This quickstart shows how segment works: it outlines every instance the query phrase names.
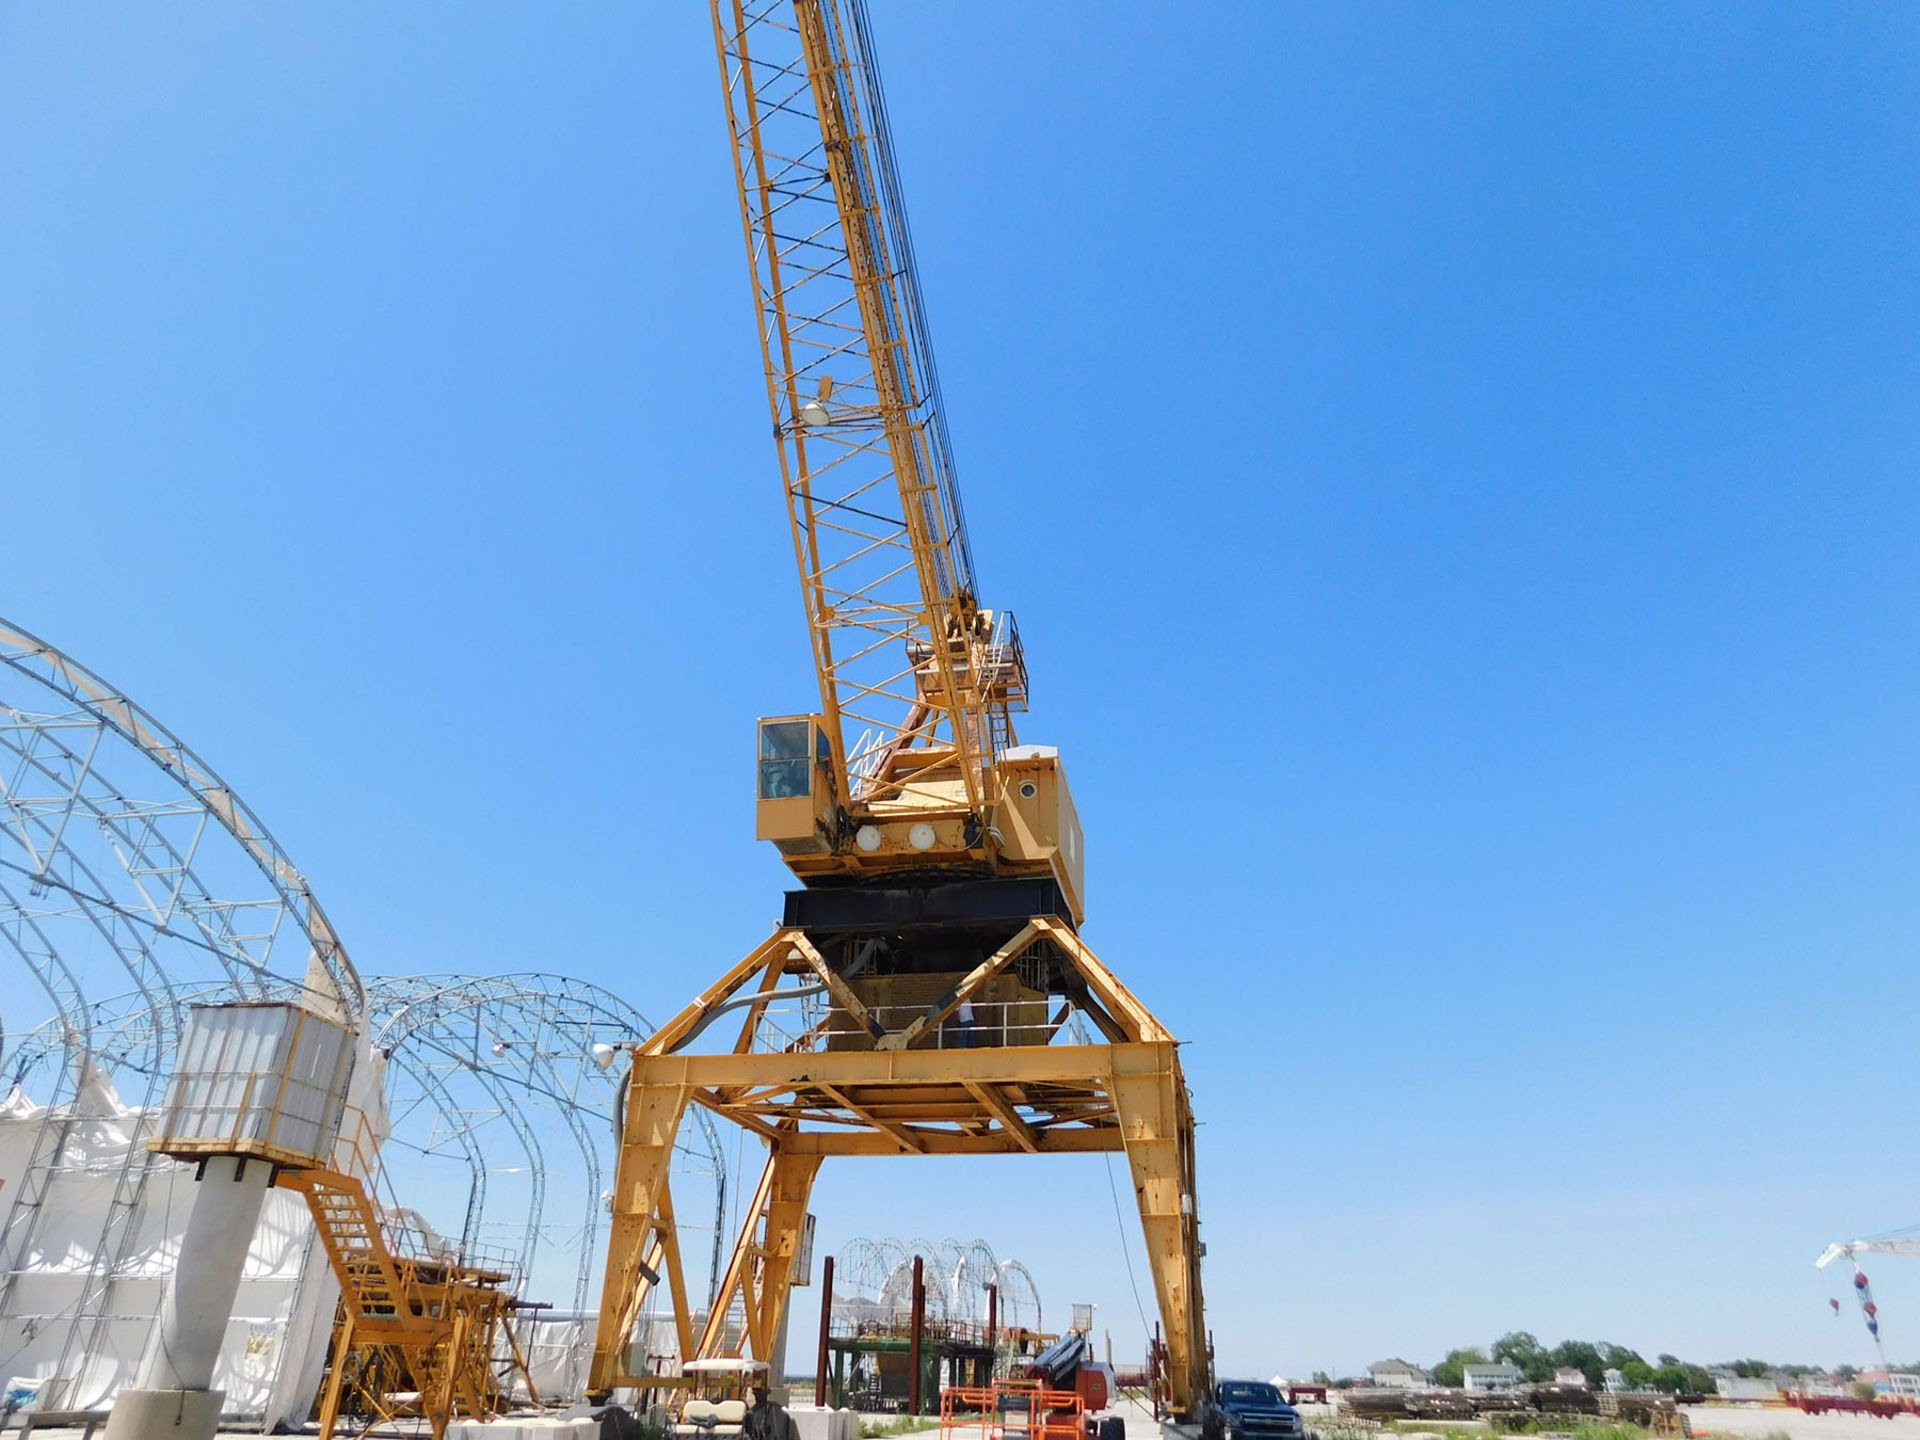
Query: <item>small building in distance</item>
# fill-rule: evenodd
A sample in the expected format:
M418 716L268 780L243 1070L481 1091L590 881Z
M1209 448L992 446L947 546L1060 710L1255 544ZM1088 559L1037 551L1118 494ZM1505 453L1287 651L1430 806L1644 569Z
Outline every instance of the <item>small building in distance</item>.
M1876 1369L1860 1371L1856 1378L1873 1386L1877 1395L1891 1398L1920 1400L1920 1373Z
M1519 1369L1507 1361L1494 1363L1468 1364L1463 1367L1463 1388L1469 1392L1492 1393L1511 1391L1520 1383L1523 1377Z
M1401 1359L1393 1358L1372 1364L1368 1368L1369 1379L1373 1385L1385 1388L1419 1389L1431 1384L1431 1378L1426 1371Z
M1558 1367L1555 1372L1554 1385L1560 1387L1588 1388L1589 1382L1587 1376L1582 1370L1572 1367Z

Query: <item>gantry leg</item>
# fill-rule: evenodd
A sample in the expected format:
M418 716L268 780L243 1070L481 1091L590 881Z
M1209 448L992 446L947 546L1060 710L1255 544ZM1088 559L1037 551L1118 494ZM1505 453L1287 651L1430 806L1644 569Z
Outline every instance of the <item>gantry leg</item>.
M1171 1405L1176 1415L1192 1415L1206 1385L1208 1374L1200 1277L1191 1113L1174 1043L1113 1046L1114 1067L1112 1093L1132 1176L1166 1339Z
M588 1393L604 1395L622 1381L626 1354L642 1294L642 1262L656 1226L656 1217L689 1094L686 1085L650 1072L649 1083L639 1083L638 1068L629 1078L614 1192L608 1259Z
M757 1359L770 1360L788 1297L793 1260L796 1256L810 1193L823 1157L816 1154L791 1154L780 1149L776 1141L741 1228L724 1278L696 1352L700 1358L743 1353ZM736 1295L740 1298L745 1319L736 1343L729 1345L725 1328Z
M753 1352L754 1358L776 1362L773 1351L789 1296L793 1267L803 1230L809 1197L823 1157L785 1154L777 1150L770 1161L774 1174L763 1245L763 1257L758 1287L759 1312L758 1343Z
M728 1318L735 1298L750 1281L760 1226L765 1214L773 1183L773 1164L770 1156L753 1196L744 1210L744 1220L696 1347L689 1358L715 1358L724 1345Z
M670 1298L674 1311L678 1352L683 1360L693 1353L694 1337L692 1329L693 1312L685 1282L675 1214L668 1181L664 1177L659 1188L654 1247L660 1258L648 1262L655 1273L664 1273L668 1281Z

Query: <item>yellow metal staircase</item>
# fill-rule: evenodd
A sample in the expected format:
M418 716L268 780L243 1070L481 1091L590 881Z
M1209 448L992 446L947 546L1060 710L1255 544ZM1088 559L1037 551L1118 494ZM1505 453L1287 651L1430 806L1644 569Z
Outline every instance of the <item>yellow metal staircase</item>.
M374 1204L357 1176L311 1170L281 1173L278 1184L306 1195L316 1229L341 1288L343 1304L359 1320L389 1320L417 1310L417 1297L403 1278L402 1266L387 1245Z
M333 1437L348 1387L369 1429L410 1413L425 1417L436 1440L456 1413L485 1417L497 1409L501 1395L491 1362L501 1334L522 1371L525 1367L503 1323L514 1302L506 1273L437 1258L400 1253L365 1182L355 1173L333 1170L282 1170L275 1183L305 1195L318 1235L341 1290L341 1304L319 1416L321 1436Z

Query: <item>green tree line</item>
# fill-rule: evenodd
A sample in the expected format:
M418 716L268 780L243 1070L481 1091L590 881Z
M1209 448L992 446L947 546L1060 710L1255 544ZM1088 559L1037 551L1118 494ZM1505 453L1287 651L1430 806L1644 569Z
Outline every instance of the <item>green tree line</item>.
M1486 1348L1471 1346L1452 1349L1430 1369L1437 1384L1460 1387L1465 1365L1504 1361L1513 1365L1529 1383L1549 1383L1560 1368L1579 1370L1595 1389L1602 1384L1605 1370L1617 1369L1630 1387L1673 1393L1712 1393L1716 1385L1705 1366L1683 1361L1673 1354L1660 1353L1651 1361L1629 1347L1603 1341L1566 1340L1549 1348L1530 1332L1516 1331L1503 1335ZM1778 1372L1796 1376L1821 1373L1821 1367L1795 1364L1776 1365L1753 1358L1728 1362L1735 1374L1757 1378Z

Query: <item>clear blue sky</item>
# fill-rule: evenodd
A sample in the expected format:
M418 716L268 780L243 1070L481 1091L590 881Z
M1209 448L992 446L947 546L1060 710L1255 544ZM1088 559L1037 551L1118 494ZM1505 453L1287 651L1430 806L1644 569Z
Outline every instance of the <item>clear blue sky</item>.
M1349 1368L1527 1327L1709 1357L1871 1358L1856 1318L1832 1321L1811 1258L1830 1238L1920 1221L1913 1120L1920 388L1920 20L1909 6L883 4L875 21L987 600L1019 611L1036 675L1027 736L1063 747L1089 833L1092 941L1184 1038L1200 1117L1211 1317L1228 1370ZM576 970L665 1015L767 930L785 877L750 832L751 719L809 705L811 683L765 418L705 6L665 5L8 6L0 14L0 607L128 687L232 777L308 872L365 969ZM817 1193L826 1250L857 1233L979 1234L1031 1263L1055 1302L1093 1299L1123 1354L1141 1342L1102 1169L1065 1162L829 1168ZM1874 1266L1892 1353L1920 1356L1920 1265Z

